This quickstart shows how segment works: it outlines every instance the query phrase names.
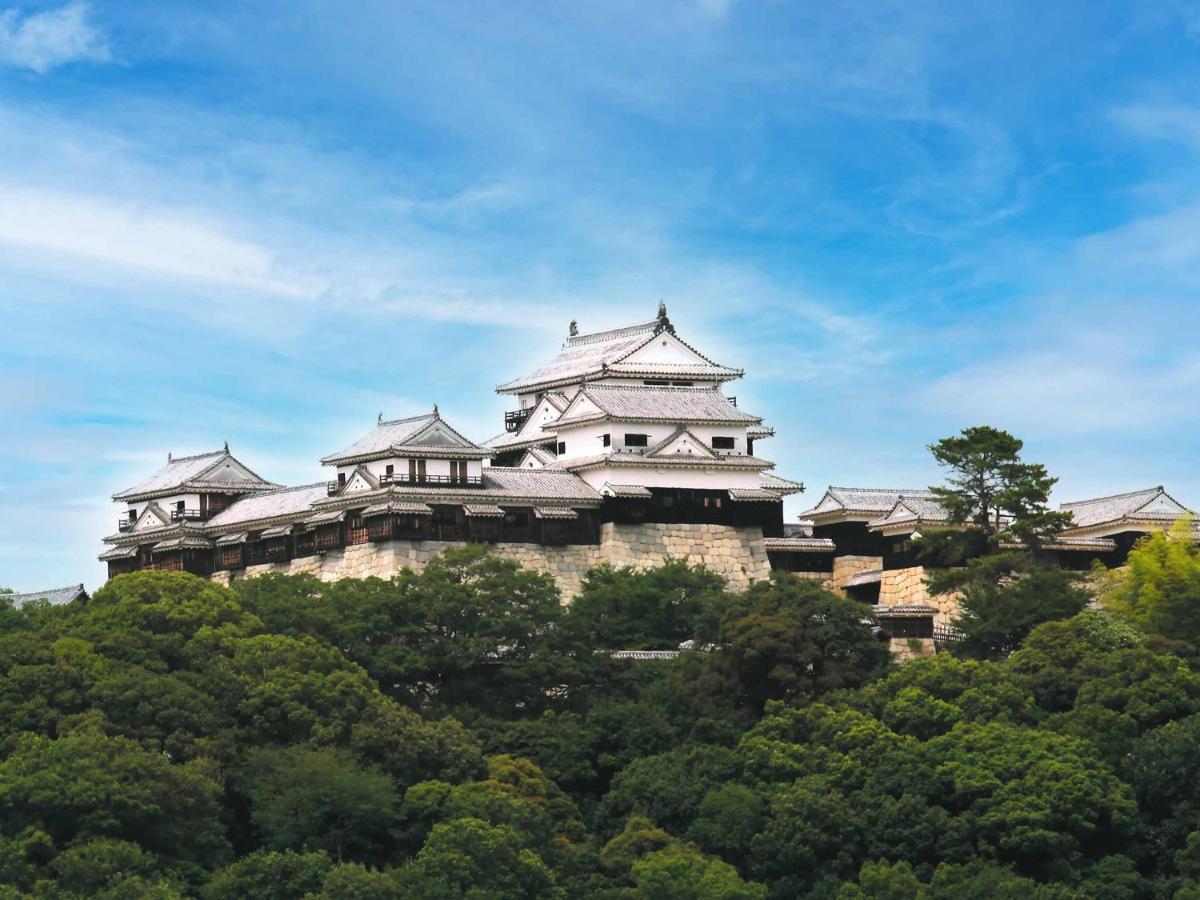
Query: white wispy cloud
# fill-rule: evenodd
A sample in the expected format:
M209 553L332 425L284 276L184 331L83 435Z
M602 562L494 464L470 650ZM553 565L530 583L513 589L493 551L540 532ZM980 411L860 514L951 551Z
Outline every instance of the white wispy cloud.
M0 62L41 74L59 66L75 62L106 62L111 60L111 51L105 33L90 21L90 8L86 3L75 2L57 9L21 16L17 10L11 9L0 12Z
M27 188L0 182L0 241L43 252L56 259L64 255L176 278L247 288L282 297L310 297L320 293L321 285L280 270L272 252L259 244L232 236L221 224L184 211L150 207L135 202L35 188Z

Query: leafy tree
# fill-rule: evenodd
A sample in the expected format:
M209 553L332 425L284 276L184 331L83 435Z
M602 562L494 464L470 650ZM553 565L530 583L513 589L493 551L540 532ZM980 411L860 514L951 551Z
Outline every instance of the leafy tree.
M308 895L315 900L392 900L399 895L400 889L397 873L387 870L374 870L357 863L346 863L332 867L326 877L320 892Z
M686 640L697 639L703 643L716 639L720 616L729 599L724 580L718 575L700 566L691 566L681 560L672 560L661 566L647 569L600 567L588 573L578 596L573 599L564 626L575 634L582 645L596 649L673 649Z
M736 778L741 767L737 753L729 748L697 745L634 761L616 776L609 791L601 802L600 810L609 825L610 831L614 831L631 816L642 816L676 834L682 834L696 817L705 798L710 790Z
M444 898L481 898L485 896L499 900L556 899L564 896L556 885L553 873L535 852L524 847L520 834L508 826L492 826L478 819L466 818L436 825L417 857L398 872L398 881L403 895L440 900Z
M326 851L337 863L345 860L386 860L390 847L390 831L398 820L399 798L390 777L377 769L360 766L347 751L335 748L315 749L297 746L282 749L266 748L253 753L248 764L245 790L251 801L251 818L256 828L260 830L268 846L280 850Z
M1015 651L1034 627L1046 621L1069 618L1084 609L1090 595L1079 586L1079 574L1067 570L1036 564L1027 553L1001 553L974 558L963 568L934 573L927 578L929 590L936 594L955 592L959 593L961 613L954 623L965 635L955 650L966 655L996 658Z
M709 656L703 684L712 698L730 702L756 716L768 700L810 698L831 690L860 685L889 665L889 653L870 628L871 610L825 590L814 582L785 573L773 573L770 580L757 582L732 600L721 620L720 647Z
M951 522L976 527L991 535L1005 531L1030 544L1067 526L1069 515L1049 510L1049 493L1057 479L1050 476L1043 465L1023 462L1019 456L1024 442L1007 432L987 426L966 427L959 435L944 438L929 447L939 465L948 470L947 485L929 488L948 514Z
M247 855L215 874L201 892L203 900L240 900L251 897L261 900L289 900L319 891L331 866L330 858L323 852L298 853L291 850L276 851L258 850Z
M637 889L637 897L647 900L765 900L767 893L765 885L744 882L733 867L717 859L707 857L695 848L684 844L676 844L647 855L632 864L632 877Z
M1106 606L1147 632L1182 641L1200 648L1200 551L1195 540L1192 520L1186 518L1177 521L1167 533L1155 533L1141 540L1130 553L1125 568L1112 573L1103 599Z

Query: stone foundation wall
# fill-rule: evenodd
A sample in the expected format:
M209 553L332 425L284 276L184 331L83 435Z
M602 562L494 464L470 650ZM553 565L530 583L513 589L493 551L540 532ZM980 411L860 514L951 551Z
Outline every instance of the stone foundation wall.
M957 594L948 594L930 595L925 584L926 571L922 565L903 569L883 571L882 575L879 600L879 605L932 605L938 610L933 619L935 625L950 625L960 614L959 598Z
M882 569L883 564L882 557L874 556L862 556L848 555L835 557L833 565L833 573L832 577L833 587L839 594L844 594L844 587L847 581L863 572Z
M549 546L523 543L499 543L492 546L494 555L513 560L527 568L552 574L565 601L578 595L585 572L598 565L653 567L672 557L703 565L724 577L733 590L743 590L753 581L769 577L770 567L760 528L705 524L677 524L649 523L638 525L604 523L598 545ZM451 542L396 540L350 546L286 562L255 565L240 571L215 573L211 579L227 585L231 580L272 572L293 574L308 573L326 581L375 576L388 579L405 567L419 572L430 559L449 548L462 545Z
M892 638L889 642L889 649L895 663L904 663L911 660L934 655L936 651L934 640L930 638Z

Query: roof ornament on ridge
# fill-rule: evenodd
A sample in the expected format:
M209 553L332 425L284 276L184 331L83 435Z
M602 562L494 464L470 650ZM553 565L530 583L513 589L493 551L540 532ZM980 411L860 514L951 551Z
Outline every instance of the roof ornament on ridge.
M574 337L578 336L579 332L577 320L572 319L569 324L569 336Z
M675 330L668 317L665 301L660 299L656 316L657 322L655 329L656 334L665 331L675 335Z

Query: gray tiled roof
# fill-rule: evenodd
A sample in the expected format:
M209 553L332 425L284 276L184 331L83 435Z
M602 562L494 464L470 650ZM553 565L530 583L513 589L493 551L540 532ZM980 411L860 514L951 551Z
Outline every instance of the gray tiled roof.
M880 514L890 512L901 497L933 497L928 491L919 489L887 489L829 486L816 507L801 514L806 517L840 511L855 513L875 513Z
M604 492L613 496L622 498L643 499L651 497L652 493L647 487L640 485L632 484L606 483L604 486Z
M774 464L761 458L735 455L709 457L705 456L684 456L664 455L654 456L617 450L606 453L575 457L559 458L551 465L539 470L523 470L528 472L539 471L570 471L604 465L631 467L723 468L744 470L753 469L758 470L771 468Z
M826 553L834 552L836 548L834 542L827 538L799 537L775 537L773 538L764 538L764 546L768 551L789 552Z
M218 529L250 522L298 514L308 510L313 501L327 497L326 482L273 490L240 499L228 508L215 516L205 524L211 529Z
M726 379L740 377L742 371L720 365L698 354L704 361L696 364L624 363L624 359L652 339L665 328L675 333L662 318L607 331L577 335L569 338L560 353L543 366L524 376L499 385L496 390L502 393L518 393L541 386L576 382L601 373L660 375L666 377L702 377Z
M625 420L648 420L678 422L727 423L745 424L761 422L760 418L739 410L718 389L702 387L661 387L637 385L588 384L581 391L609 417ZM585 420L590 417L573 418L561 422Z
M760 485L763 489L773 491L781 495L786 495L803 492L806 488L802 482L797 482L769 472L763 472L760 476Z
M948 518L947 510L927 494L912 496L902 494L887 514L868 523L868 527L876 528L903 523L936 522L946 522Z
M1072 513L1073 527L1082 528L1129 518L1167 523L1172 522L1186 512L1185 508L1164 491L1163 486L1062 504L1060 510Z
M187 489L206 490L244 491L265 490L275 486L251 472L252 478L246 479L235 466L251 471L225 450L169 459L168 463L148 478L132 487L113 495L113 500L123 500Z
M86 599L88 595L82 583L58 588L39 591L1 595L16 607L20 607L25 604L44 600L52 605L60 605L68 603L82 597Z
M570 339L559 354L547 363L525 376L514 379L497 387L498 392L516 391L525 386L532 386L567 378L582 377L601 370L603 366L616 360L638 348L652 336L657 325L657 320L643 324L590 335L583 335Z
M601 496L587 483L573 474L556 469L545 468L537 469L522 469L507 467L484 467L483 476L486 492L525 497L596 502Z
M448 453L483 457L489 454L486 448L474 443L451 427L442 419L436 410L431 413L397 420L381 421L368 433L342 450L322 458L321 462L328 464L382 455L394 451L399 455L415 451L424 454L445 449ZM461 446L458 442L444 444L412 443L425 429L437 422L461 441Z

